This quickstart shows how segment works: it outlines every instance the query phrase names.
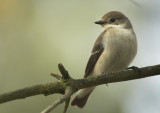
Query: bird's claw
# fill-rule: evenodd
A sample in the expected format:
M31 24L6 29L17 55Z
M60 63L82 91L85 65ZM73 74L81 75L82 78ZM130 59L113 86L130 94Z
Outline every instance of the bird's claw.
M138 72L139 76L140 74L141 76L142 72L139 68L135 66L131 66L131 67L126 68L129 69L135 70L135 72Z
M102 72L101 75L107 75L110 76L114 74L112 73L111 72L107 74L104 72ZM107 86L108 86L107 82L106 85Z

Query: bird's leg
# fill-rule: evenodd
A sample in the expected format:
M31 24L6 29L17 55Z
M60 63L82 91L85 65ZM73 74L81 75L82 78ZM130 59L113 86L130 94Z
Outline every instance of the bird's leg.
M110 76L113 75L113 74L114 73L110 72L106 75Z
M106 73L104 72L102 72L101 75L106 75Z
M108 73L102 72L101 75L105 75L110 76L114 74L111 72Z
M101 75L105 75L110 76L114 74L110 72L106 74L105 72L102 72ZM108 86L107 82L106 85L107 86Z
M134 72L138 72L139 76L140 74L141 76L142 72L139 68L135 66L130 66L132 67L128 67L127 70L131 69L134 70L136 71Z

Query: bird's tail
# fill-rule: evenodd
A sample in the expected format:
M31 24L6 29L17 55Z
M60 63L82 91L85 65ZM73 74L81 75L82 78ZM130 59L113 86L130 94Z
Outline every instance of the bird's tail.
M80 108L83 108L85 105L88 99L88 98L94 89L96 87L88 87L90 88L86 88L82 89L79 91L78 92L74 98L71 103L72 106L76 106Z

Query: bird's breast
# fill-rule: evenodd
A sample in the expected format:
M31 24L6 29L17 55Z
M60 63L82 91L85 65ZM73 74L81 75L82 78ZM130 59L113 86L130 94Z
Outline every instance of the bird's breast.
M117 72L122 70L128 67L128 66L131 62L135 56L137 51L137 45L135 33L134 34L133 30L119 29L109 29L104 35L103 40L104 50L100 57L99 58L96 64L94 69L94 73L99 74L101 74L103 72L109 73L110 72Z

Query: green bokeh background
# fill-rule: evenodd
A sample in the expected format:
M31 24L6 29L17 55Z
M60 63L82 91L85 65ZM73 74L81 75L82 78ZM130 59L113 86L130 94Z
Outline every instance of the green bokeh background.
M50 72L59 73L57 66L58 63L63 63L66 68L74 78L82 78L84 73L85 67L91 51L94 42L100 33L101 31L101 27L94 24L95 21L98 20L106 13L113 10L120 11L127 15L131 21L136 32L139 46L137 56L131 65L135 65L139 67L144 66L152 65L160 63L160 44L159 31L160 9L158 5L160 2L154 0L150 1L136 0L85 0L58 0L0 0L0 94L5 92L38 84L43 84L49 82L55 82L54 78L50 76ZM80 109L70 106L67 113L160 113L160 93L157 89L160 79L158 76L144 79L111 84L109 86L103 85L96 88L84 109ZM57 94L57 95L44 96L42 95L31 97L24 99L8 102L0 105L0 113L38 113L40 112L62 95ZM62 113L64 105L62 104L50 113Z

